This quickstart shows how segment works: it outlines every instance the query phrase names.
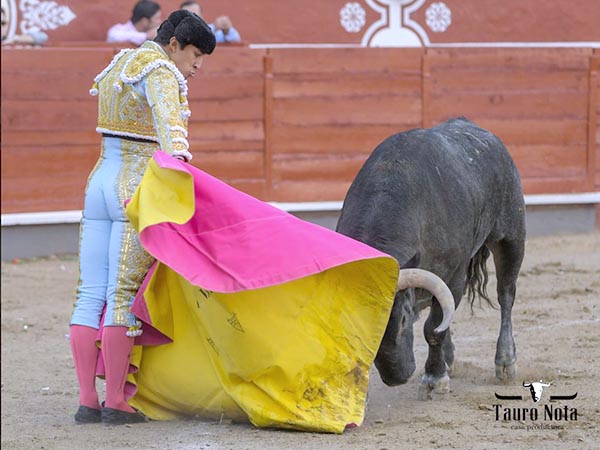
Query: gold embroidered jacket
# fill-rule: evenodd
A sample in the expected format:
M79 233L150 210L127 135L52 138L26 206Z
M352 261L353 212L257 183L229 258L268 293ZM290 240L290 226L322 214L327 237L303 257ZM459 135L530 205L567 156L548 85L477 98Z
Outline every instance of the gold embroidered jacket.
M161 150L175 156L183 156L188 162L191 158L187 136L188 119L191 114L187 99L187 82L183 76L159 44L148 40L138 49L125 49L115 56L112 61L94 80L94 87L89 91L93 95L99 95L98 132L121 136L150 140L159 143Z

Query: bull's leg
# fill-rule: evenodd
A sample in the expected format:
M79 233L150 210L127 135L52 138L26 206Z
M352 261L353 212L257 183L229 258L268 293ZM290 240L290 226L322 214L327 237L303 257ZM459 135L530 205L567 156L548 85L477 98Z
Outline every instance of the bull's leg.
M452 333L449 327L442 345L444 355L444 359L446 363L447 372L451 377L454 361L454 353L455 347L453 343L451 337Z
M443 315L442 311L437 300L433 298L430 313L424 325L424 334L429 347L428 357L425 366L425 372L420 383L418 393L418 399L423 400L431 399L433 394L445 394L449 392L449 376L454 360L454 346L451 339L451 333L449 328L441 333L435 333L434 330L441 322ZM448 284L448 287L452 293L455 301L455 305L457 308L464 291L464 282L466 274L466 268L460 268L454 275Z
M446 330L440 333L435 333L434 330L441 322L443 314L436 300L434 298L431 308L430 313L424 324L424 330L425 338L429 346L428 357L425 364L425 372L421 380L418 391L418 399L425 400L432 398L432 393L439 394L446 394L449 390L449 378L444 357L443 344L449 331Z
M506 380L514 378L516 374L516 349L512 331L512 325L511 314L516 292L516 286L518 275L524 255L524 239L512 241L504 240L489 246L492 250L497 276L497 293L501 311L501 324L499 336L497 342L497 349L495 357L496 377L501 380Z

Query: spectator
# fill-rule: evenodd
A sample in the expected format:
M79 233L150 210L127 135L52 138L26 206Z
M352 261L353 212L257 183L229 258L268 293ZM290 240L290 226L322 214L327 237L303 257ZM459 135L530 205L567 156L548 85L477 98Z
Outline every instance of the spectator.
M227 43L240 42L241 38L239 32L234 28L230 19L228 16L221 15L216 18L213 23L209 24L215 36L217 43ZM200 17L202 17L202 9L200 4L195 0L187 0L180 4L181 9L187 10L196 14Z
M108 30L107 37L107 42L111 43L118 42L129 42L139 46L145 41L155 39L158 27L162 21L160 5L153 1L143 0L137 2L133 9L131 18L128 22L114 25Z
M1 12L1 23L2 27L1 31L2 41L2 45L9 44L22 44L42 46L48 39L48 35L41 31L34 31L23 34L15 34L9 37L9 31L8 26L9 24L6 10L3 5Z

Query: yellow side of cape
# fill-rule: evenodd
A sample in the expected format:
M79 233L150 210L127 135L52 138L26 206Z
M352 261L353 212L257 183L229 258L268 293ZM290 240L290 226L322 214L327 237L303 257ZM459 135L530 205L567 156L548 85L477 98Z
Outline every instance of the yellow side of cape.
M144 293L149 313L155 327L174 341L168 344L136 348L135 361L140 370L129 378L139 388L130 403L152 419L161 420L197 415L209 418L249 419L255 426L341 433L349 423L360 425L363 420L370 368L385 330L393 302L398 273L397 261L384 256L353 262L283 284L231 294L210 292L192 284L165 265L159 264ZM140 222L139 199L134 198L128 207L128 214L138 230L167 219L183 224L193 208L193 191L186 176L162 169L152 163L149 174L143 181L145 194L159 196L164 203L173 195L180 198L151 213L150 218Z

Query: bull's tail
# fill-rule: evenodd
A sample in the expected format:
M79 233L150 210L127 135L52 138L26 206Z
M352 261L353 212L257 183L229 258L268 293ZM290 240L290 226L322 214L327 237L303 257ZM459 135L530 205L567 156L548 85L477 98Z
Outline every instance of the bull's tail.
M487 262L490 252L486 245L483 245L473 257L469 263L466 281L466 291L471 308L472 309L476 297L479 296L480 300L484 299L491 307L495 307L488 295L486 290L488 279Z

